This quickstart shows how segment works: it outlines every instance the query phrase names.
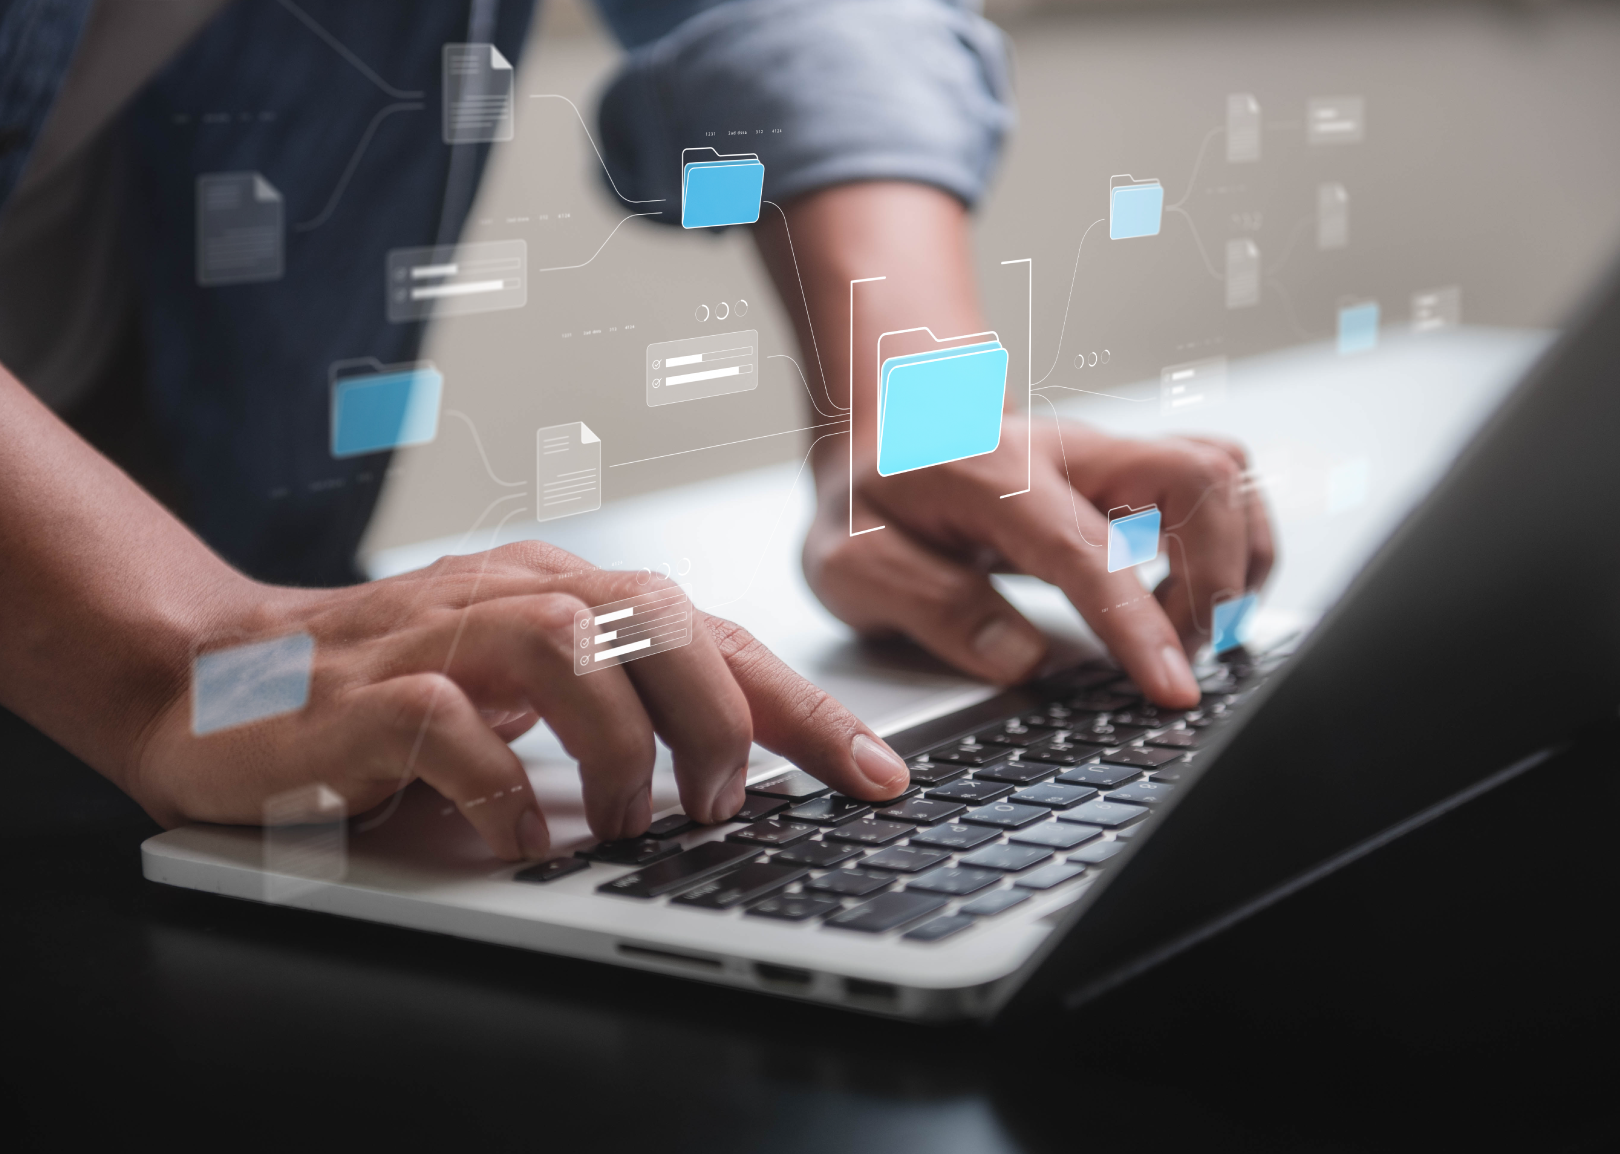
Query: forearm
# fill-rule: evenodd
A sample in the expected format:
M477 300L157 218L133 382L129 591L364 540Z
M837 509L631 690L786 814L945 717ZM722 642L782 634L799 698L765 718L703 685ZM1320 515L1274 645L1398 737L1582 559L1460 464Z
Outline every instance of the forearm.
M132 769L143 735L161 709L185 691L193 647L229 622L249 624L266 590L236 573L123 473L70 430L5 371L0 369L0 638L0 701L122 786Z

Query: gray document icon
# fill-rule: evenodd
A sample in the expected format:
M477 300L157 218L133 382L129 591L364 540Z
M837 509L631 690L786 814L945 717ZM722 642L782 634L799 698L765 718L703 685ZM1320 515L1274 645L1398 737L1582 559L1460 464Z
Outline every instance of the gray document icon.
M273 281L280 279L284 272L283 223L283 197L259 172L208 173L198 176L196 194L196 280L203 287Z
M601 441L583 422L572 422L539 429L537 435L537 522L600 509L601 501Z
M479 143L512 140L514 133L514 104L515 70L493 44L485 43L445 44L442 51L442 137L446 144Z
M1260 160L1262 147L1261 128L1261 109L1258 101L1251 93L1228 94L1227 101L1227 163L1246 163Z
M1317 247L1322 250L1347 247L1349 236L1349 199L1347 189L1340 183L1323 183L1318 187Z
M1226 250L1226 308L1231 309L1257 306L1260 298L1260 252L1255 242L1247 237L1228 240Z

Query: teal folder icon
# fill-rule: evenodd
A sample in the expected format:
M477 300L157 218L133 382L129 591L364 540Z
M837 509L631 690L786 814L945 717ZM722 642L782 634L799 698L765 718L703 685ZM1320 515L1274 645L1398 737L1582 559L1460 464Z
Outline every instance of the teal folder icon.
M1241 646L1246 639L1249 620L1258 604L1258 595L1251 592L1238 596L1216 601L1213 606L1212 619L1212 649L1215 654L1220 654Z
M1161 229L1164 195L1163 187L1157 179L1137 180L1128 174L1110 177L1110 239L1125 239L1158 235Z
M997 338L992 340L888 358L880 364L878 406L878 473L886 476L993 452L998 447L1009 357Z
M436 436L443 385L443 374L429 362L384 367L373 358L337 363L332 366L330 450L333 458L343 458L431 442ZM360 368L371 368L369 372L354 372Z
M1111 573L1154 560L1158 557L1161 515L1157 507L1150 505L1138 511L1126 506L1127 514L1116 518L1110 513L1107 535L1107 570Z
M760 217L764 167L755 154L719 154L713 147L682 150L682 225L686 228L703 228L755 223ZM688 154L695 154L696 159L688 161Z

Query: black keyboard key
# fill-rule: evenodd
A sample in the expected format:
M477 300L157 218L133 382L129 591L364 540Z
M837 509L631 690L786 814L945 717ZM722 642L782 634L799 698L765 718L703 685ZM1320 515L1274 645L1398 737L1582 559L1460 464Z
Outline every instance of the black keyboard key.
M835 915L826 920L825 925L866 933L883 933L919 919L938 910L947 904L946 899L929 894L903 891L882 895L864 904Z
M700 882L760 853L756 847L727 842L710 842L701 844L667 859L597 887L600 892L640 898L653 898Z
M1027 900L1030 896L1028 892L1013 888L1004 888L990 891L972 899L959 907L960 913L977 917L994 916Z
M949 746L930 751L930 758L932 762L959 765L971 768L981 766L1007 755L1007 750L999 746L963 745Z
M648 828L644 836L659 839L668 839L689 831L698 827L698 823L686 815L677 813L656 820Z
M1134 782L1111 792L1107 796L1107 800L1135 804L1153 804L1166 798L1176 790L1174 785L1157 782Z
M880 810L877 816L890 820L907 822L916 825L930 825L951 820L965 811L966 806L957 803L919 798L913 798L900 805Z
M871 807L865 803L831 797L824 797L795 806L784 814L784 819L823 826L837 826L863 817L871 812Z
M997 829L979 826L957 825L947 825L933 828L913 835L909 843L914 846L923 845L952 850L968 850L998 837Z
M908 824L866 817L830 830L824 835L824 840L866 846L884 846L908 836L915 831L916 827Z
M829 792L829 787L811 775L800 770L792 769L772 776L756 784L747 786L747 793L767 796L793 802L805 801Z
M1000 802L971 810L961 819L965 823L992 826L1003 829L1015 829L1047 818L1051 811L1040 807Z
M957 915L947 915L935 918L902 934L903 939L924 942L937 942L968 928L974 924L974 918Z
M577 857L608 864L641 866L671 858L681 852L680 844L649 837L640 837L600 843L575 853Z
M958 863L962 866L1012 872L1023 870L1050 857L1053 852L1048 848L1025 845L999 844L982 848L960 858Z
M1055 809L1068 808L1096 796L1099 792L1093 787L1053 783L1043 783L1018 791L1009 798L1009 802L1049 807Z
M841 909L843 904L836 898L813 894L802 894L770 897L746 909L747 915L791 921L802 921L825 916Z
M1029 762L1018 760L975 771L974 779L978 781L995 781L1021 785L1026 785L1051 776L1057 771L1055 766L1037 761Z
M875 801L867 801L841 794L832 794L835 799L875 808L889 808L900 804L918 795L921 791L921 786L913 784L901 793L893 797Z
M1149 748L1127 748L1103 753L1101 757L1101 761L1112 764L1131 766L1141 769L1154 769L1178 759L1184 755L1178 750Z
M919 873L947 860L950 855L947 851L914 846L891 846L866 857L861 864L863 869L890 871L902 873Z
M1049 889L1079 876L1084 872L1085 866L1074 863L1070 862L1056 862L1014 879L1014 885L1023 888L1038 890Z
M1071 810L1058 812L1057 817L1062 821L1071 821L1113 828L1129 824L1149 812L1146 807L1112 802L1105 799L1095 799Z
M966 771L965 767L953 764L935 763L925 759L918 759L909 763L911 779L914 784L920 783L925 786L941 784L962 776Z
M1099 763L1078 766L1059 775L1057 781L1064 784L1093 786L1111 788L1139 776L1140 771L1134 768Z
M1012 792L1012 786L1008 784L977 780L959 780L930 790L925 796L930 799L975 803L981 803L996 800Z
M1188 729L1166 730L1157 736L1148 738L1145 745L1167 749L1184 750L1198 748L1201 736L1196 730Z
M825 842L810 841L799 843L775 855L771 860L808 866L815 868L831 868L861 855L862 851L858 847L846 846Z
M1026 762L1040 762L1055 766L1074 766L1095 757L1098 751L1096 747L1066 743L1049 743L1031 748L1023 753L1021 759Z
M1190 767L1183 763L1175 763L1154 771L1150 776L1150 780L1157 782L1163 782L1173 784L1180 783L1190 771Z
M728 835L726 840L774 848L786 847L809 838L818 831L817 827L809 825L784 821L777 819L768 819L756 823Z
M968 867L939 867L907 882L907 891L923 891L954 896L966 896L996 883L1003 877L999 872Z
M1104 724L1084 727L1070 731L1070 740L1115 746L1122 745L1142 736L1147 731L1146 727L1136 726Z
M729 820L733 822L754 822L780 813L790 804L787 800L758 795L747 795L740 810Z
M1057 850L1069 850L1101 835L1102 830L1099 826L1054 821L1028 827L1009 834L1009 841L1024 844L1050 847Z
M514 880L529 883L546 883L590 868L590 861L576 856L555 858L521 870L514 875Z
M837 869L820 876L806 883L805 889L853 897L863 897L883 889L894 881L893 875L869 874L857 869Z
M1122 851L1125 847L1125 843L1117 840L1094 841L1068 856L1068 861L1076 864L1095 865L1105 861Z
M672 899L672 903L721 910L729 909L769 895L808 874L807 868L772 863L752 863L708 881Z
M982 731L975 736L981 744L994 745L1006 748L1023 748L1042 740L1050 734L1047 729L1035 730L1021 724L1015 726L1007 724Z
M1135 837L1139 832L1145 828L1147 823L1143 822L1121 828L1115 831L1115 837L1121 839L1130 839Z
M1164 709L1154 705L1144 703L1130 708L1112 713L1110 717L1110 724L1117 725L1141 726L1149 729L1164 728L1184 719L1189 711Z

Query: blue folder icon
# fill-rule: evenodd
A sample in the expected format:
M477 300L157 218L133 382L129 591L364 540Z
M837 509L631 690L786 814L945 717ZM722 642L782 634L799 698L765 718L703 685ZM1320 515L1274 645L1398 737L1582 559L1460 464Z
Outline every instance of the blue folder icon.
M886 476L993 452L998 447L1009 356L999 339L889 358L881 363L879 383L877 472Z
M1215 602L1213 607L1212 644L1213 652L1219 654L1238 647L1246 640L1249 619L1258 603L1258 595L1251 592L1237 597Z
M433 441L436 435L443 387L443 374L430 363L384 366L371 359L359 362L341 362L333 366L331 402L331 453L334 458L344 458ZM374 371L345 376L339 374L343 367L353 368L358 365L371 366Z
M1127 174L1110 177L1110 239L1124 239L1158 235L1161 229L1164 195L1163 187L1157 179L1138 180Z
M1341 355L1371 350L1377 346L1380 315L1380 309L1377 301L1368 301L1341 307L1338 312L1337 335L1337 350Z
M1130 512L1123 516L1109 519L1107 535L1107 570L1111 573L1151 561L1158 557L1161 514L1156 506L1149 506L1142 510Z
M755 154L720 155L713 147L682 150L682 225L686 228L704 228L755 223L760 217L764 167ZM697 154L697 159L688 161L687 154Z

